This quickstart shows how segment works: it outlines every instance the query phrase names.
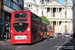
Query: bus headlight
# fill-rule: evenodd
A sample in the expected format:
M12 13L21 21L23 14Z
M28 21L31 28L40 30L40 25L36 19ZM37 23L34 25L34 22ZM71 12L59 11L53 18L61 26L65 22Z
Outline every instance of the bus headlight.
M28 28L28 31L30 31L30 28Z
M11 29L11 34L13 32Z
M49 35L49 32L47 32L47 35Z

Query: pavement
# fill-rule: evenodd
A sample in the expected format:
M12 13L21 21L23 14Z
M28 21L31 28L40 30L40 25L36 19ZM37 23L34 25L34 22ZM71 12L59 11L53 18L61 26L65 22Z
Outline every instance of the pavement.
M75 42L75 38L72 38L72 41Z
M10 43L10 39L6 39L8 40L2 40L0 41L0 45L3 45L7 43Z

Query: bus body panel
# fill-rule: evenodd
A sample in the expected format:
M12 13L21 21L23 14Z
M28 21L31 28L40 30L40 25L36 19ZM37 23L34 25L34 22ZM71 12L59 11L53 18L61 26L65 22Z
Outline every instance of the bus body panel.
M38 21L31 20L31 29L32 27L31 31L32 32L31 35L32 40L31 38L32 44L35 38L35 42L41 41L40 40L41 34L40 36L41 32L41 27L39 27L34 26L34 23L39 24L41 26L41 23ZM39 33L35 32L38 34L33 34L32 30L33 32L33 29L37 28L38 32Z

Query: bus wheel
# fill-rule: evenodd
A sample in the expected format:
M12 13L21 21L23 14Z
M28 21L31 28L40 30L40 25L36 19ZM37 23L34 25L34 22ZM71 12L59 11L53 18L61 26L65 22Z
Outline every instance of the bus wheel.
M35 37L33 40L33 43L35 43Z

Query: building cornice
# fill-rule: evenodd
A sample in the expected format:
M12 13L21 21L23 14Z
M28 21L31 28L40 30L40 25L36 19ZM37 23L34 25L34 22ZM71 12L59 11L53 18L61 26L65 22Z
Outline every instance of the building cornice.
M72 20L72 18L68 18L60 17L46 17L49 19L56 19L67 20Z
M55 2L53 1L51 2L50 2L44 5L45 6L50 3ZM63 5L64 7L65 5L57 1L55 1Z

